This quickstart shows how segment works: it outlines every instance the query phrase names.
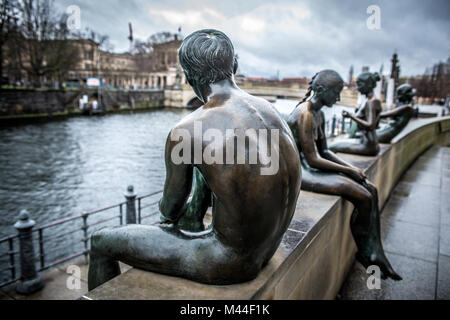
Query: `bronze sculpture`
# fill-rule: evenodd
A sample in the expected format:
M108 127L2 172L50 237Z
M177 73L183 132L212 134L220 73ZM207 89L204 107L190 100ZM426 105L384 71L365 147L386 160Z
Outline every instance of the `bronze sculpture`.
M120 273L118 261L122 261L137 268L186 278L207 284L229 284L243 282L255 278L260 270L270 259L277 249L294 213L300 189L301 177L300 159L290 130L273 106L265 100L251 96L238 88L234 82L233 69L235 65L233 45L226 35L216 30L199 30L185 38L179 50L179 58L187 79L204 105L180 121L167 137L165 154L166 166L166 177L163 195L159 205L164 222L157 226L145 225L130 225L122 227L101 229L92 235L88 281L89 291ZM210 128L220 133L232 130L258 129L279 132L277 145L275 136L271 136L269 143L273 154L278 156L278 169L272 174L262 174L262 169L267 167L260 161L255 164L249 163L250 142L243 145L244 163L240 162L239 150L229 154L223 142L215 144L215 155L222 151L238 164L207 163L196 157L195 146L200 141L200 156L205 154L207 147L200 139ZM193 233L182 230L175 225L186 211L186 202L190 193L194 168L198 169L212 195L213 220L211 228L202 232ZM188 143L194 146L194 155L185 148L180 154L186 161L174 162L173 153L179 143ZM185 141L175 133L188 132L191 138ZM208 197L205 192L199 202L206 206ZM201 131L196 133L196 125L199 121L202 125ZM257 148L257 156L264 156L263 149ZM236 141L236 136L230 139Z
M381 119L386 118L391 118L391 120L383 127L376 130L377 137L380 143L388 143L405 128L414 114L413 104L414 90L409 84L403 84L397 88L397 92L398 102L395 109L381 112L380 117ZM359 137L361 133L353 120L348 137L353 138Z
M334 70L324 70L313 76L307 95L290 115L287 120L296 141L300 156L302 168L302 190L341 196L354 204L355 208L351 218L351 230L358 249L357 258L365 267L374 264L379 266L383 274L396 280L402 279L393 269L384 253L381 241L380 230L380 219L378 205L378 196L376 187L368 180L362 171L335 155L327 146L327 140L324 132L325 128L324 115L321 109L324 105L330 107L339 100L340 93L343 87L343 80ZM314 92L313 97L310 92Z
M395 109L387 111L381 112L380 118L393 118L384 127L377 130L376 133L378 137L380 143L390 143L392 139L404 129L414 114L414 110L412 106L413 102L414 92L412 87L408 84L403 84L397 88L397 92L398 102Z
M373 89L376 87L376 82L380 80L379 74L375 73L366 72L359 75L357 79L357 83L358 91L367 98L367 99L354 115L345 111L341 112L343 117L348 117L355 121L361 133L358 139L346 139L337 141L329 147L331 151L371 156L374 156L378 154L380 149L377 136L375 131L378 126L382 109L380 100L374 97Z

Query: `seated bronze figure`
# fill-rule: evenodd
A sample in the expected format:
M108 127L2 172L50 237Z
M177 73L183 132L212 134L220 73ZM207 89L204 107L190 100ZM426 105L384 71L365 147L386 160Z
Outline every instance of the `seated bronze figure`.
M397 88L397 92L398 102L395 109L382 112L380 115L380 119L387 118L392 118L386 125L376 130L377 137L380 143L388 143L405 128L414 114L413 103L414 92L412 87L408 84L403 84ZM360 137L361 133L358 129L356 122L352 121L351 128L349 132L349 138L355 138Z
M376 99L374 96L373 90L376 86L376 82L380 80L379 74L367 72L358 76L357 83L358 91L367 98L354 116L346 111L341 112L343 117L348 117L355 121L359 131L362 133L357 139L345 139L337 141L329 146L331 151L371 156L377 155L380 149L377 136L375 131L378 126L382 109L380 100Z
M291 114L288 118L288 123L293 133L299 151L302 168L302 190L341 196L352 203L355 207L351 220L351 230L358 249L357 258L365 267L372 265L378 265L384 277L390 277L396 280L402 279L394 270L385 255L381 241L380 230L380 218L378 206L378 195L376 187L368 180L362 171L337 156L328 148L325 133L324 113L320 110L324 106L332 107L339 99L343 84L342 78L334 70L324 70L313 76L307 95ZM307 101L312 91L314 94Z
M413 88L408 84L403 84L397 88L397 92L398 102L395 109L387 111L381 112L380 118L391 118L391 120L383 127L377 130L376 131L377 136L380 143L390 143L392 139L402 131L406 126L408 124L414 113L413 104L413 99L414 95Z
M117 261L122 261L137 268L185 278L208 284L232 284L254 279L262 268L271 258L277 249L290 223L295 210L301 182L301 169L299 157L291 131L272 105L263 99L254 97L239 89L235 83L233 73L235 65L233 44L226 35L216 30L200 30L186 37L179 50L179 59L187 79L197 96L205 104L180 121L171 131L167 139L165 152L166 178L160 209L163 220L159 225L132 225L102 229L92 234L88 280L89 291L121 273ZM211 150L211 144L205 143L202 138L211 128L217 134L225 134L228 141L235 141L239 138L227 133L251 129L278 132L278 137L270 136L269 146L254 149L259 159L267 157L267 148L278 157L278 169L270 174L262 173L268 167L263 161L249 162L251 136L245 138L247 142L230 152L225 141L214 141L214 156L221 154L234 161L234 164L204 161L204 154ZM213 220L211 227L202 232L187 232L177 225L184 213L188 218L190 210L185 207L191 190L194 168L201 174L200 190L210 189L211 194L199 192L200 199L190 201L202 206L191 208L195 215L209 205L209 195L211 200ZM180 143L187 143L194 151L185 149L176 153ZM201 229L200 221L193 221L193 229ZM174 153L182 157L184 161L173 160ZM186 139L181 132L188 133L190 138ZM200 158L197 157L196 146L199 147Z

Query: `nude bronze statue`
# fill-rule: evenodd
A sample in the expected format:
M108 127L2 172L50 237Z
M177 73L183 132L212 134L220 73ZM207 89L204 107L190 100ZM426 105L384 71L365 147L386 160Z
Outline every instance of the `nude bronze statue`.
M358 249L356 257L363 266L378 265L384 276L397 280L402 279L393 269L384 253L380 233L380 216L378 206L378 195L376 187L370 182L361 170L340 158L328 148L325 133L324 113L320 110L324 106L331 107L339 100L341 91L343 87L343 81L339 74L332 70L324 70L313 76L307 95L299 104L289 116L287 121L293 133L300 155L302 170L302 190L341 196L352 203L355 207L351 219L351 230ZM310 98L311 92L315 93Z
M165 151L166 177L160 208L163 222L158 225L130 225L99 230L92 234L88 280L89 291L121 273L117 261L122 261L137 268L181 277L208 284L232 284L254 279L264 265L266 265L277 249L290 223L295 210L301 182L301 171L300 160L291 131L272 105L263 99L251 96L238 88L234 80L234 48L228 37L218 30L199 30L184 38L179 51L179 59L187 79L197 96L205 104L180 121L171 131L167 139ZM249 160L251 137L247 137L243 146L244 162L240 162L239 146L229 153L224 141L215 142L214 155L221 153L229 159L234 160L234 164L207 163L196 157L195 145L200 147L200 155L204 155L210 146L201 139L210 128L221 134L235 131L251 129L278 132L278 144L274 135L270 136L268 145L264 148L256 148L258 159L268 155L263 151L271 150L271 154L278 157L278 170L270 174L261 174L267 165L261 161L253 163ZM205 181L201 191L206 187L212 192L212 226L203 232L187 232L176 225L187 211L186 204L191 191L194 167ZM183 149L179 154L187 161L174 161L173 153L181 143L189 143L194 151ZM193 203L208 205L208 194L200 193L201 199ZM191 138L185 141L176 132L187 132ZM229 141L236 141L239 137L226 135ZM204 210L196 208L192 208L193 212ZM201 131L196 129L201 122Z
M381 113L380 118L392 118L385 126L381 128L376 131L377 136L380 143L390 143L392 139L402 131L407 125L414 114L413 103L414 92L412 87L408 84L404 84L397 87L397 92L398 102L396 106L393 110L385 111Z
M403 84L397 88L397 92L398 102L395 109L381 112L380 119L387 118L392 118L386 125L376 130L377 137L380 143L388 143L405 128L414 114L413 103L414 92L412 87L408 84ZM349 134L349 138L356 138L362 136L356 124L353 120Z
M370 156L375 156L379 153L380 149L377 136L375 131L378 126L382 109L380 100L375 98L373 91L376 86L376 82L380 80L379 74L375 73L366 72L359 75L357 79L357 83L358 91L368 99L360 107L355 115L351 114L346 111L342 111L342 116L350 118L355 122L361 134L357 139L345 139L337 141L329 146L331 151Z

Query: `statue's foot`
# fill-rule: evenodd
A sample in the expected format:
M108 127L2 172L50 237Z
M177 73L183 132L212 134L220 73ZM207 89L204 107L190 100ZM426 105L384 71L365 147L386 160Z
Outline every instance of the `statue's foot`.
M382 280L388 277L392 279L398 281L403 279L392 267L384 253L371 253L369 257L364 256L358 252L356 258L366 269L371 265L376 265L380 267Z

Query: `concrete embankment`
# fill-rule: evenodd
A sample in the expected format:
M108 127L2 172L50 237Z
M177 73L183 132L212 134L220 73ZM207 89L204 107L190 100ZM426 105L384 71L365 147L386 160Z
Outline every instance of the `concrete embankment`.
M2 126L52 120L82 115L79 105L79 101L83 96L87 96L88 101L98 100L98 89L63 90L13 89L2 89L0 92L0 125ZM119 113L133 111L139 112L164 106L164 90L123 91L119 90L101 90L101 103L104 107L107 113Z

